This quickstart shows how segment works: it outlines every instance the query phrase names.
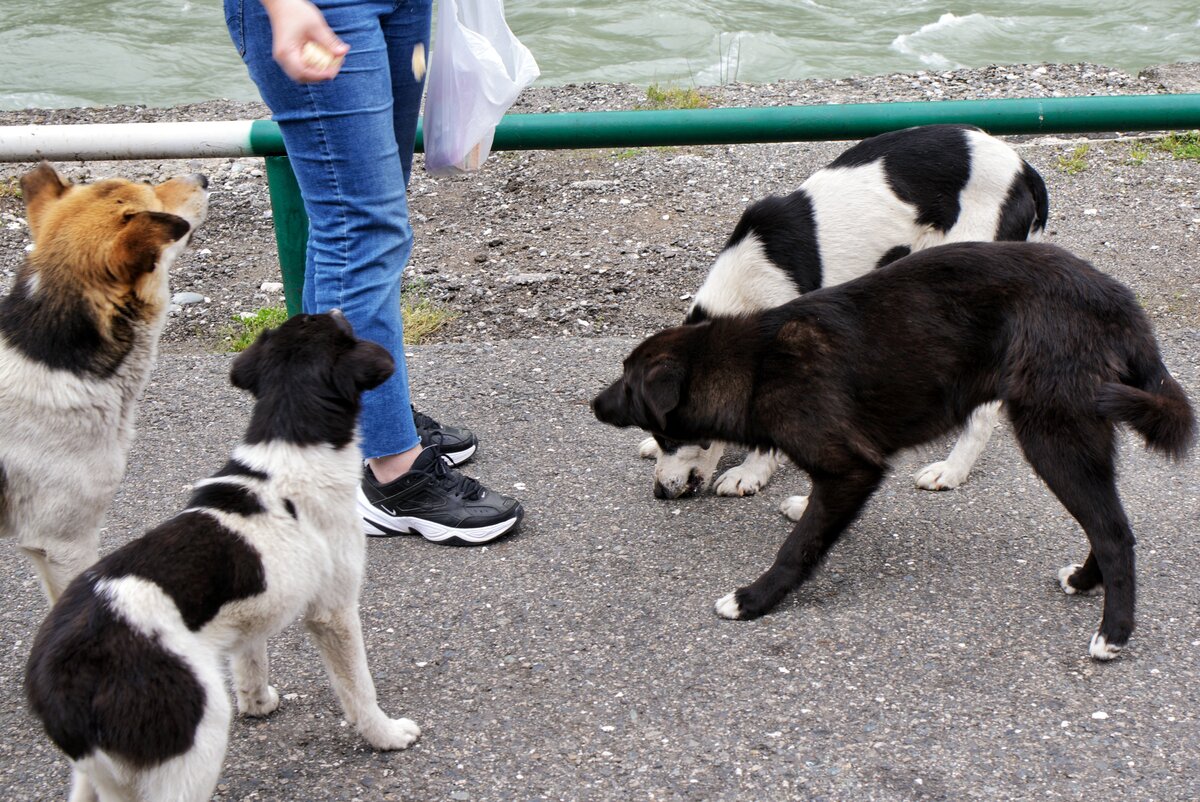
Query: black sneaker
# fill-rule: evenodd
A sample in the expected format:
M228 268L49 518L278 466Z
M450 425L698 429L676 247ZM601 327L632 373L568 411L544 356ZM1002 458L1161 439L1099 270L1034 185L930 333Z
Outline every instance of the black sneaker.
M443 456L450 460L452 466L462 465L471 458L478 446L478 441L475 435L468 429L460 427L446 426L412 407L412 411L415 427L420 437L421 444L424 448L439 447Z
M364 466L364 475L358 491L358 508L365 535L383 537L416 533L431 541L455 545L477 545L489 542L515 529L523 515L523 508L517 500L489 490L451 467L436 446L424 449L408 472L388 484L380 485L369 466Z

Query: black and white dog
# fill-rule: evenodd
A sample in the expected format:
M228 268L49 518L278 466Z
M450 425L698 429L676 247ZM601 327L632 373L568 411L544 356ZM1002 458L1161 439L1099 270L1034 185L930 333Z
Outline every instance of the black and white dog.
M209 800L217 781L227 743L231 711L221 664L231 661L239 712L264 717L278 707L279 696L268 683L266 640L301 615L322 657L346 717L373 747L386 750L404 749L419 737L419 728L409 719L389 719L379 707L366 658L357 607L366 550L355 510L355 492L363 470L356 432L360 393L383 382L394 370L393 360L381 346L357 338L340 313L297 317L261 337L233 362L231 381L257 398L245 438L222 470L197 484L187 509L95 563L70 584L36 636L28 664L25 690L52 741L73 761L72 800L139 800Z
M914 251L942 243L973 240L1023 240L1040 236L1048 216L1048 196L1041 176L1008 145L969 125L934 125L889 132L863 141L811 176L791 196L763 198L746 209L694 299L686 322L759 311L783 304L807 292L855 278ZM656 459L654 495L671 499L704 490L712 479L724 446L683 445L649 438L641 443L640 454ZM994 404L982 407L969 423L949 457L922 469L915 476L917 486L932 491L960 486L989 439L999 411ZM780 463L775 452L752 451L742 464L725 472L714 484L717 494L738 496L754 494L766 484ZM798 518L796 510L785 504L783 512Z
M615 426L636 426L674 442L692 443L709 439L780 450L812 477L812 491L795 526L771 567L754 582L718 600L716 613L731 620L760 617L806 579L884 479L890 456L961 426L979 405L1002 401L1027 460L1083 528L1092 548L1087 560L1059 571L1060 586L1070 595L1104 587L1104 614L1089 651L1095 659L1112 659L1128 641L1134 625L1134 538L1116 490L1114 423L1126 422L1142 435L1150 447L1176 457L1184 455L1194 437L1194 414L1183 390L1164 366L1148 319L1128 288L1060 248L1031 243L958 243L926 250L842 285L815 291L774 310L669 329L648 338L625 360L624 375L592 402L597 418Z

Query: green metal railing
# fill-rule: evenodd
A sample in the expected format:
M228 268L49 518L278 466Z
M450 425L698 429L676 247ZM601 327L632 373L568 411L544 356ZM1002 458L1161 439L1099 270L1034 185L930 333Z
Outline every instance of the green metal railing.
M496 128L492 150L611 148L859 139L910 126L941 123L971 123L995 135L1014 134L1168 131L1200 128L1200 94L1135 95L908 102L770 107L595 112L507 115ZM269 120L240 122L0 127L0 161L27 161L38 158L57 159L180 158L258 155L265 157L288 312L298 311L303 285L308 221L278 126ZM415 147L423 151L423 136L419 128Z
M996 135L1177 130L1200 128L1200 94L1140 95L855 104L772 107L558 113L505 116L495 131L493 150L606 148L839 140L859 139L911 126L941 123L969 123ZM275 218L277 240L289 313L298 311L303 282L308 222L287 157L267 157L267 172ZM283 151L282 139L274 123L256 123L253 141L257 153L276 154ZM422 131L418 130L416 148L423 149Z

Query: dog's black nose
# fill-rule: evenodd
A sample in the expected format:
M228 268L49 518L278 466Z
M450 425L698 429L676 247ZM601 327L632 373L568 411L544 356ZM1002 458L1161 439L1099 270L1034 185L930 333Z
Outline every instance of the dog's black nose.
M207 189L209 185L209 180L204 174L196 173L190 177L203 189Z

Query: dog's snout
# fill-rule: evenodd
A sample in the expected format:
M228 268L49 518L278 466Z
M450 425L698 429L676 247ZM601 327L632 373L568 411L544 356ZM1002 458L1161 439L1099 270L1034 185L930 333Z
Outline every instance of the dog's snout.
M190 179L199 185L203 189L208 189L209 181L206 175L199 173L195 173L190 176Z

